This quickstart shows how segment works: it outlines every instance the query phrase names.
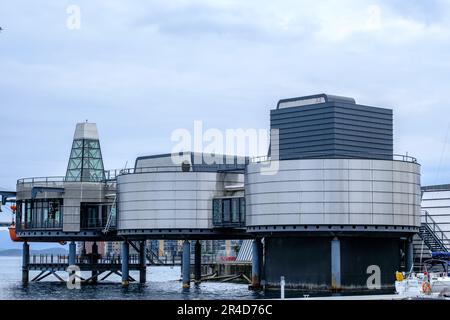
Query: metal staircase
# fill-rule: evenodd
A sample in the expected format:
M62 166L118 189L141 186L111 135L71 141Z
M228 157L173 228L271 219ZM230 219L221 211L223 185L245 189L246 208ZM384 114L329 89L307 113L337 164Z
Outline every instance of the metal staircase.
M158 254L154 252L151 248L147 247L146 250L146 257L150 264L151 265L165 265L166 263L159 258Z
M448 252L448 249L446 245L449 241L449 240L439 226L425 209L422 213L422 221L421 225L419 229L419 235L420 237L431 252Z
M116 215L117 199L117 195L114 195L114 200L109 213L108 217L107 222L103 230L103 233L106 234L110 231L110 229L116 221Z

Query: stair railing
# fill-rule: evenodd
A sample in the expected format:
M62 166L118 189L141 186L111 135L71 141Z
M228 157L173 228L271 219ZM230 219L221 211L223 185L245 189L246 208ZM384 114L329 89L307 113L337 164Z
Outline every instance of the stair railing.
M439 245L443 248L445 248L445 251L448 251L447 245L449 244L449 240L444 232L428 212L427 210L422 210L422 217L426 220L421 222L425 224L425 225L428 230Z

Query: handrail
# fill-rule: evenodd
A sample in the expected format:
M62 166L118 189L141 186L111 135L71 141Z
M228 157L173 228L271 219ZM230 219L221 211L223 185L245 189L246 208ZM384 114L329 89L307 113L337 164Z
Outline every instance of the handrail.
M417 163L417 158L407 155L378 153L356 152L341 152L337 155L329 152L322 152L318 151L316 152L303 152L299 154L290 154L297 157L300 159L322 159L325 157L330 157L338 159L361 159L382 160L386 160L386 158L392 158L393 161L400 161L404 162ZM268 161L271 161L271 156L259 156L250 158L250 163L256 163Z
M118 175L134 174L145 173L155 173L160 172L165 173L170 172L193 172L193 166L189 167L186 171L183 171L182 165L173 165L171 166L154 166L133 168L121 169ZM212 171L215 167L213 166L217 166L220 168L216 168L218 171L233 170L239 171L245 168L238 168L238 166L242 166L246 163L238 164L229 164L225 163L223 164L212 164L210 165L206 164L194 165L196 169L201 171L203 169Z
M79 182L67 178L66 176L49 176L45 177L34 177L22 178L17 180L17 184L21 184L30 183L32 184L37 183L52 183L75 182ZM103 177L91 182L107 182L113 180L115 180L117 175L118 170L114 169L115 170L104 170L104 177Z
M180 165L144 167L136 168L114 169L104 171L104 177L92 182L103 182L114 181L119 175L139 173L156 172L183 172L181 163ZM356 152L352 152L348 153L341 153L340 156L345 156L345 159L372 159L377 160L377 157L392 157L392 161L400 161L413 163L417 163L417 159L409 155L391 154L384 154ZM51 176L47 177L34 177L18 179L16 184L35 183L45 183L68 182L76 182L67 179L65 176ZM320 159L327 156L334 157L336 156L327 152L306 152L298 155L299 159ZM256 163L268 161L271 161L271 156L259 156L248 159L249 163ZM248 163L239 164L214 164L227 169L231 169L234 167ZM208 169L213 167L214 165L200 164L195 167ZM192 171L192 164L188 170L188 171ZM381 161L386 159L380 158Z
M438 223L434 220L427 210L420 210L423 212L422 217L425 217L425 225L432 231L433 235L440 244L444 247L446 247L446 244L449 244L449 240L446 235L444 231L440 228ZM439 237L440 234L440 239Z
M17 184L34 183L40 183L59 182L64 182L65 180L65 176L50 176L48 177L38 177L22 178L17 180Z

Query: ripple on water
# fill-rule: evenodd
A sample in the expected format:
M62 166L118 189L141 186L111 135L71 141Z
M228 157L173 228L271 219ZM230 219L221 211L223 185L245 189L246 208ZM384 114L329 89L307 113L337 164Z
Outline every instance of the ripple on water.
M93 285L84 285L78 290L69 290L65 283L55 282L55 278L51 276L38 284L32 282L25 286L21 282L21 257L0 257L0 299L70 299L137 299L141 300L148 299L158 299L162 300L185 299L193 300L208 299L253 299L264 298L261 294L249 291L246 284L241 284L210 282L205 282L199 285L192 285L189 290L183 290L180 281L180 267L147 267L147 282L144 286L133 282L128 288L123 288L120 283L120 278L116 275L112 276L109 282ZM30 279L38 273L30 271ZM132 271L131 275L137 279L138 275ZM86 277L88 274L83 273Z

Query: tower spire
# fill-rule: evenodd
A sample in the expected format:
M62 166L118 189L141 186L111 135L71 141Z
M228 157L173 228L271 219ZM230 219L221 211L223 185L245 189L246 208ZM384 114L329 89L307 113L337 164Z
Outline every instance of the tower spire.
M68 164L66 175L66 181L81 182L97 182L104 179L104 169L97 127L95 123L88 123L86 119L86 123L78 123L75 130L72 147Z

